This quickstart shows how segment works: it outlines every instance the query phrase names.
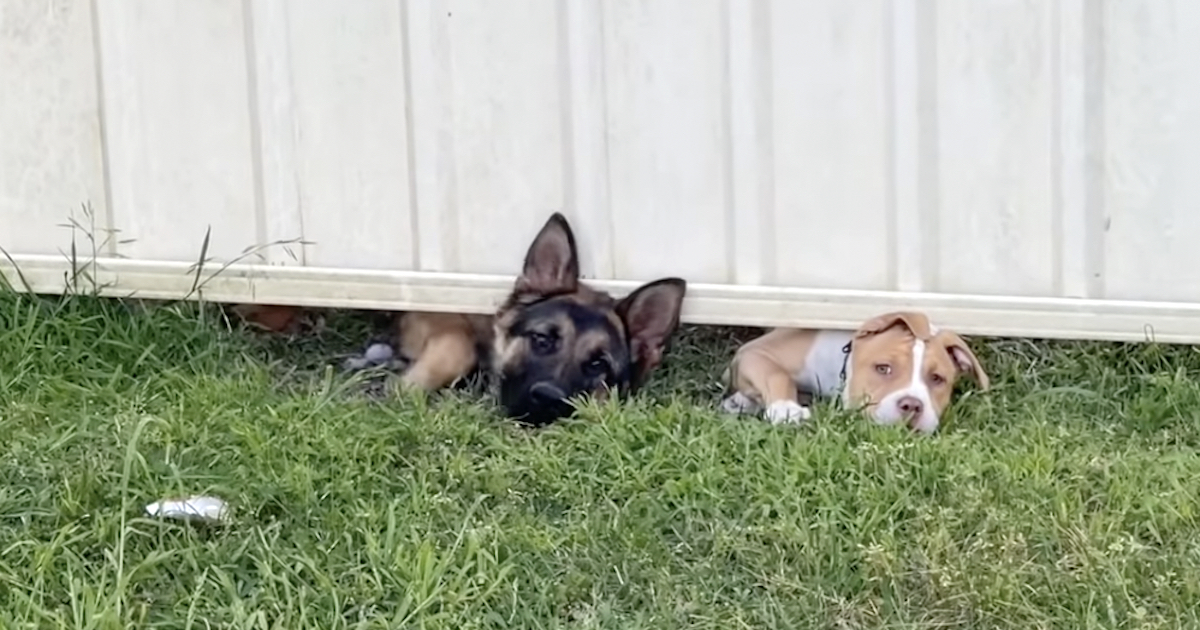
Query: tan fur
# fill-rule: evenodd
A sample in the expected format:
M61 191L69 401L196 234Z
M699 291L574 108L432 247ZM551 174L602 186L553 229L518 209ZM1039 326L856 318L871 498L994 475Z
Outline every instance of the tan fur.
M815 335L815 331L800 329L776 328L738 348L726 380L733 388L763 406L786 400L798 401L798 392L791 376L799 371L812 346Z
M446 387L468 374L478 363L478 343L485 340L491 329L491 316L441 313L408 312L397 316L397 346L402 356L413 358L412 362L402 376L402 383L428 391Z
M870 414L889 394L907 389L914 381L914 371L918 369L937 417L950 405L954 386L961 375L969 374L978 382L981 392L990 388L990 380L977 358L960 336L950 331L936 329L924 313L901 311L881 315L864 322L852 336L854 350L849 360L850 383L845 384L844 400L858 406ZM726 373L727 387L765 409L776 403L799 402L795 378L804 370L821 332L813 329L777 328L745 344L738 349ZM926 343L921 366L913 366L913 346L918 339ZM806 366L826 374L833 371L830 366ZM827 360L833 355L827 349L822 356Z

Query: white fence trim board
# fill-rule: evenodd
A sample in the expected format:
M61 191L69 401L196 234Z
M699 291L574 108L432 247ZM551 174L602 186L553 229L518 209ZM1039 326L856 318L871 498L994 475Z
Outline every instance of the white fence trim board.
M1195 339L1200 304L933 294L871 291L793 289L692 283L689 288L682 319L689 323L748 326L772 326L785 322L796 325L851 329L874 314L897 309L921 309L938 321L952 321L962 334L993 334L1038 338L1073 338L1124 341L1188 342ZM217 302L287 304L317 307L491 313L512 288L513 276L348 270L235 264L221 269L201 268L199 298ZM100 295L149 299L177 299L189 293L197 282L195 264L104 259L77 265L88 275L84 288L97 287ZM73 267L54 256L23 256L14 258L25 281L37 292L56 294L66 291ZM629 281L588 281L591 285L621 296L641 283ZM9 261L0 261L0 270L15 283L21 282Z

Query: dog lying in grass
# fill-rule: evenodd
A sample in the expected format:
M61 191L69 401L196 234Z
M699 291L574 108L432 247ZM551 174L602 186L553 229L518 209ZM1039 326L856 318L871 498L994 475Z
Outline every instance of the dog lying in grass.
M763 413L772 423L798 423L811 417L811 408L799 404L799 391L826 397L839 396L845 407L861 407L877 424L889 425L905 422L914 430L929 434L937 430L942 413L949 405L955 383L962 374L972 375L984 391L989 387L989 379L973 352L958 334L935 327L924 314L913 312L893 312L871 319L854 331L777 328L739 347L724 377L731 394L721 404L730 413Z
M644 284L620 300L581 283L576 241L567 220L557 212L548 219L528 249L522 269L509 295L493 316L411 312L396 315L391 341L370 345L360 360L349 365L353 369L396 362L403 364L401 379L407 385L429 391L449 386L479 368L497 385L499 401L508 416L536 425L544 425L573 413L572 399L584 394L601 399L613 392L633 392L661 362L672 335L677 330L687 282L672 276Z

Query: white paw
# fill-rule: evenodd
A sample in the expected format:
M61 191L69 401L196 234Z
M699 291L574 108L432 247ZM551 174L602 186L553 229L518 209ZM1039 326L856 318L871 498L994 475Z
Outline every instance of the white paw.
M723 401L721 406L724 411L731 414L752 413L757 411L759 407L757 403L747 396L740 392L736 392Z
M794 401L778 401L768 406L765 412L765 417L773 424L798 424L811 418L811 410L801 405Z

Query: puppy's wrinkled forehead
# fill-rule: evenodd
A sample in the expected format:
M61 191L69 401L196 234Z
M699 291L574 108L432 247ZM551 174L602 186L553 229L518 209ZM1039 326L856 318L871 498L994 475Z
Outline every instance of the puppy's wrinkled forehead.
M924 364L935 363L945 363L953 368L953 362L937 328L915 332L901 324L874 334L854 340L855 354L867 358L886 358L903 367L917 368L916 361L920 361ZM919 341L921 352L913 352Z
M856 356L863 359L886 360L896 367L910 367L915 359L913 350L918 338L908 329L902 326L896 326L864 338L854 339L854 351Z
M894 325L882 331L855 340L855 344L864 347L879 348L883 347L896 348L911 348L918 337L912 330L902 325Z

